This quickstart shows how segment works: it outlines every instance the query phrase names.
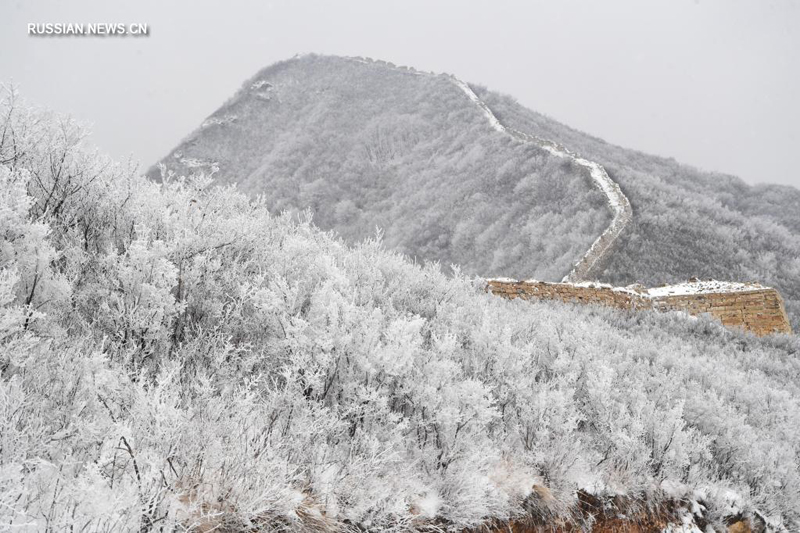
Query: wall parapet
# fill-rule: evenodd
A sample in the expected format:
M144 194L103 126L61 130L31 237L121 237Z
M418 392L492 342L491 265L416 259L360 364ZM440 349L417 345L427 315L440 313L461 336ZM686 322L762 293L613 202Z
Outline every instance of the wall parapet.
M709 314L728 327L739 327L760 336L775 333L791 334L792 332L782 299L777 290L757 283L744 283L692 280L682 284L650 288L638 285L619 287L598 283L556 283L533 280L519 281L508 279L489 279L485 290L496 295L510 299L520 298L527 300L559 300L565 302L602 305L623 309L674 311L683 311L693 316Z

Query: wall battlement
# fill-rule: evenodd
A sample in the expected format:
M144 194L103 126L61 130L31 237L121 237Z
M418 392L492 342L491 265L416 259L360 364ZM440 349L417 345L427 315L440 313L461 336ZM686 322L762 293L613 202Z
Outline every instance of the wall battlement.
M659 310L664 311L682 311L694 316L708 313L729 327L739 327L760 336L775 333L792 333L782 299L777 290L754 283L740 283L693 280L683 284L646 289L641 286L618 287L597 283L556 283L536 281L518 281L506 279L488 280L486 290L496 295L510 299L519 298L527 300L538 299L602 305L623 309Z

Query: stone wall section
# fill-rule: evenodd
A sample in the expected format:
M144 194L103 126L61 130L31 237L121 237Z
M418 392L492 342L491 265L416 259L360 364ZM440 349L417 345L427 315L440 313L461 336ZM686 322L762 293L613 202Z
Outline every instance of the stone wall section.
M791 334L792 332L782 299L777 290L755 284L742 284L735 290L716 292L699 292L688 294L658 294L666 292L664 288L654 289L655 294L641 286L617 287L600 284L583 284L555 283L535 281L489 280L486 289L493 294L510 299L519 298L527 300L539 299L588 304L596 304L623 309L674 311L682 311L694 316L708 313L729 327L739 327L760 336L775 333Z

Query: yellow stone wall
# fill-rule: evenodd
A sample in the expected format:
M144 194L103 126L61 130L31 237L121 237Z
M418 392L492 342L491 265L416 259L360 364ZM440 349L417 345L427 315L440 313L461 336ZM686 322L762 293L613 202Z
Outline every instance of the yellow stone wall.
M724 326L740 327L759 335L774 333L792 333L781 295L775 289L757 286L747 290L663 296L650 296L646 289L618 288L603 285L554 283L534 281L519 281L489 280L486 291L505 298L546 299L588 304L599 304L624 309L681 310L693 315L708 313L721 321Z

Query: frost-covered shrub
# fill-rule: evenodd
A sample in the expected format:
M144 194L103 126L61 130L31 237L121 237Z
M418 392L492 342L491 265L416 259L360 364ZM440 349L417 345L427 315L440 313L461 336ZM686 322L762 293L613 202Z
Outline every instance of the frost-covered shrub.
M654 506L668 499L697 500L717 524L736 510L759 509L775 525L791 529L800 526L800 481L798 474L800 367L796 337L758 338L728 331L708 320L547 303L509 302L484 293L482 280L441 274L437 265L418 265L383 247L379 236L351 247L305 220L271 216L266 201L249 199L232 188L211 187L207 177L169 178L158 186L113 165L97 176L76 166L69 175L82 194L67 195L58 213L43 207L48 190L23 180L1 190L0 294L0 524L83 530L196 529L415 529L429 525L454 530L516 515L567 516L576 502L576 491L647 498ZM53 147L31 142L17 159L8 145L0 145L1 179L49 170L38 165ZM59 298L57 303L27 301L30 277L38 271ZM38 115L22 112L9 118L13 127ZM97 164L84 151L64 160ZM44 118L26 124L45 129L56 126Z

